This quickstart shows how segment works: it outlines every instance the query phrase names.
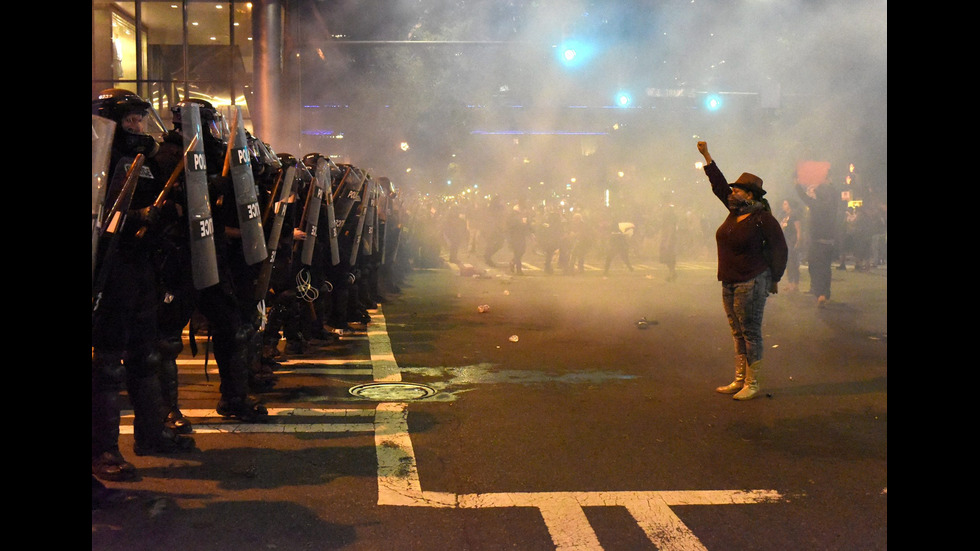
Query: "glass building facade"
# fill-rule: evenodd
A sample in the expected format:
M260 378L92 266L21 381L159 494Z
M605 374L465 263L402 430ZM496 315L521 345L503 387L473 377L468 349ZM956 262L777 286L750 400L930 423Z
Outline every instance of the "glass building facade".
M123 88L131 90L150 102L165 121L169 123L171 106L187 98L205 99L227 114L233 106L240 106L246 126L250 127L255 96L252 92L253 56L252 3L187 0L139 0L131 2L103 2L94 0L92 15L92 98L105 88Z

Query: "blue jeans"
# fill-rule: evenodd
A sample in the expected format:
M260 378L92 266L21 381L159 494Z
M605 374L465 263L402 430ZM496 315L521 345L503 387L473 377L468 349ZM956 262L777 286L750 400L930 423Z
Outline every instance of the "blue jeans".
M726 312L732 333L736 355L746 355L749 365L763 358L762 322L764 310L771 283L771 275L768 269L751 280L735 283L722 283L723 306Z

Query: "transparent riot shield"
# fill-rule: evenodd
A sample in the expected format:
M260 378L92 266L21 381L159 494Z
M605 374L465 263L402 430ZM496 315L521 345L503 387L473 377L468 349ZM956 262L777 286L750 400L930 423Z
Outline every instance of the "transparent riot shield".
M108 173L111 154L111 150L116 122L93 114L92 119L92 254L92 277L94 277L99 236L101 232L102 220L106 190L108 183Z
M331 255L331 264L335 266L339 263L340 259L339 255L338 232L332 195L329 191L325 193L325 199L323 207L327 216L328 228L328 238ZM327 159L321 158L318 162L316 169L317 180L324 183L324 188L330 180L330 175L332 163Z
M231 137L226 155L224 176L231 175L234 187L238 219L244 257L248 265L256 264L267 257L267 249L252 167L249 146L243 125L241 123L241 111L239 106L235 106L232 123Z
M199 105L194 103L187 103L182 108L182 128L186 150L184 164L186 189L192 272L194 287L199 290L217 284L219 280L214 238L214 225L209 201L204 144L201 125Z
M323 182L313 175L309 175L311 179L304 211L302 219L303 227L306 237L302 244L300 259L301 263L306 266L311 266L313 259L313 253L317 238L320 211L323 200L324 190L324 186ZM308 169L302 165L300 169L308 173Z
M272 205L273 217L268 241L268 254L260 269L255 291L255 301L264 300L269 289L269 285L276 258L280 236L283 228L288 201L294 190L296 175L296 166L290 166L285 169L285 173L280 184L278 197Z

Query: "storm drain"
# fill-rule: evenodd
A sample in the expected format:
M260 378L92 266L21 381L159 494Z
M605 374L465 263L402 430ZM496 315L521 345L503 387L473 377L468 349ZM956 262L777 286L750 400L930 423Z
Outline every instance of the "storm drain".
M357 385L349 389L350 394L363 398L378 401L401 401L422 399L436 394L436 389L420 383L402 382L376 382Z

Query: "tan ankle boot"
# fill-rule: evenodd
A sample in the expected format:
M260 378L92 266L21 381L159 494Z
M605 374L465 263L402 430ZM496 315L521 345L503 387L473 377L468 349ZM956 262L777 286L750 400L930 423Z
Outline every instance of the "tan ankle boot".
M733 394L739 391L743 388L744 382L746 376L747 358L745 355L736 355L736 372L735 379L727 385L722 386L715 388L716 392L727 394Z
M747 366L743 388L732 397L736 400L748 400L754 398L759 392L759 388L758 377L762 367L762 360L759 360Z

